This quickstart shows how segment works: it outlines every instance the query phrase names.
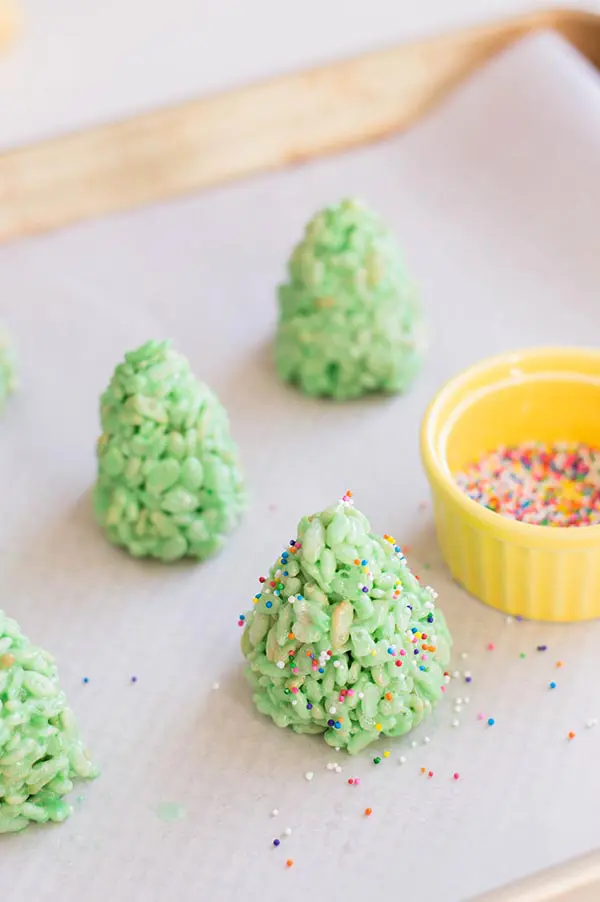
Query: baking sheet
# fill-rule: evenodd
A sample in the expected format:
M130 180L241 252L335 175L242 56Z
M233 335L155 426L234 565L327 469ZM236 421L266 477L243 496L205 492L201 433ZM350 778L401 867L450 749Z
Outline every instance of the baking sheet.
M324 897L352 901L389 893L426 902L455 902L599 845L600 729L585 729L586 721L600 715L600 625L550 626L513 622L479 604L450 583L437 552L418 453L418 426L425 404L446 378L483 355L531 343L594 343L600 331L598 210L600 141L600 80L588 64L551 34L528 39L492 63L408 134L375 147L0 249L1 313L21 343L22 391L4 414L0 447L2 604L32 639L57 654L65 688L103 775L74 793L75 814L67 824L0 839L0 893L14 899L136 902ZM337 499L349 487L376 530L392 532L409 548L409 562L437 588L456 640L454 667L460 674L432 719L405 740L381 744L392 753L376 768L368 754L354 760L329 750L322 741L278 730L253 710L242 673L237 615L250 604L256 580L294 533L296 519ZM165 566L132 560L105 544L89 517L99 394L126 347L169 335L227 404L252 493L250 514L220 557L202 565ZM341 406L306 399L275 381L270 356L276 285L290 248L315 208L349 194L364 197L393 224L422 287L433 347L421 377L405 398L374 398ZM293 832L274 850L271 840L289 826ZM477 720L478 712L496 718L492 729ZM471 700L456 714L453 703L466 695ZM326 769L335 760L343 772Z

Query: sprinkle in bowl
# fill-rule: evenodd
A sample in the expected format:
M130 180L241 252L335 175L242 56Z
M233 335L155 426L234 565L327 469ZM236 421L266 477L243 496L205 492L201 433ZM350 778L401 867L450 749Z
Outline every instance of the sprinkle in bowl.
M436 527L442 554L454 578L474 596L507 614L548 621L576 621L600 617L600 525L556 528L519 521L496 513L469 497L455 482L459 471L499 446L516 446L527 442L560 443L583 443L600 449L600 349L547 347L520 350L484 360L450 380L436 396L425 413L421 429L421 455L432 493Z

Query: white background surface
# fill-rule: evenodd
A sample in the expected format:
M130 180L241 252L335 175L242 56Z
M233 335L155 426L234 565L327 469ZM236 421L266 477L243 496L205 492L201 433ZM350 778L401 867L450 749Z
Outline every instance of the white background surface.
M0 287L4 317L21 344L23 388L3 415L0 454L2 605L35 641L57 654L65 688L104 774L80 790L84 796L70 822L1 839L0 896L42 902L165 902L331 899L358 902L368 897L454 902L600 844L600 728L585 730L586 719L600 716L600 624L552 627L507 622L450 584L436 550L429 510L418 510L428 492L418 459L417 430L426 403L444 379L483 355L528 343L591 342L598 337L600 86L597 74L555 38L542 36L498 59L412 131L382 145L0 249ZM469 688L458 678L433 718L410 738L388 744L392 755L381 765L332 753L321 740L278 730L253 710L241 670L237 615L249 605L258 578L291 536L299 516L329 504L349 487L378 532L390 531L411 547L408 560L437 588L455 637L455 667L473 671ZM91 522L88 492L93 481L98 397L125 348L169 335L227 404L254 498L247 519L220 557L202 566L164 566L134 561L105 544ZM268 344L275 324L274 292L287 255L314 209L351 192L371 202L394 226L421 285L432 333L432 352L410 395L338 406L306 399L274 380ZM167 823L156 812L164 802L182 805L186 816ZM277 851L270 843L288 825L294 830ZM452 700L467 695L471 701L456 715ZM492 729L477 720L477 712L497 718ZM361 776L360 789L346 785L349 776ZM337 757L343 774L325 770ZM436 773L430 781L419 774L423 765Z
M22 4L25 20L22 34L7 57L0 56L0 149L101 122L126 117L134 113L245 83L427 35L552 6L551 0L324 0L152 0L14 0ZM574 0L566 5L600 12L600 0Z

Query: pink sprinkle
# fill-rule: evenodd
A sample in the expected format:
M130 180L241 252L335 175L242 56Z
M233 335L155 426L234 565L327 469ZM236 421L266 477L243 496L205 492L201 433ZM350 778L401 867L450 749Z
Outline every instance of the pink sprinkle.
M347 689L346 692L348 696L353 696L354 694L354 690L352 689Z
M357 786L360 784L360 780L359 778L355 778L354 781L354 785Z
M441 692L445 692L446 691L446 687L447 686L443 685L440 687L441 691Z
M495 650L495 644L491 642L487 644L487 650L491 651Z
M428 660L428 657L426 653L424 653L420 656L422 658L420 659L424 661Z
M484 718L484 714L480 712L477 716L477 720L483 720Z
M298 687L292 687L291 691L293 692L291 693L297 694L298 692Z
M455 772L453 775L453 779L456 780L458 780L460 776L459 773Z
M399 653L401 656L405 656L406 655L406 651L405 649L401 649Z
M291 669L293 674L297 674L299 673L299 669L296 667Z

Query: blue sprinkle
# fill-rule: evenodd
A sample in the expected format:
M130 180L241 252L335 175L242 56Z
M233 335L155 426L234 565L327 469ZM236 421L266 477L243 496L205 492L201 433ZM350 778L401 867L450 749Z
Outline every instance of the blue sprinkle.
M411 628L411 632L414 634L418 631L416 627L412 627L414 628Z
M303 595L299 594L297 596L298 601L299 600L303 600Z
M276 596L280 596L280 591L277 589L276 589L273 594Z
M427 618L427 620L430 624L431 623L434 621L434 618L432 614L430 613Z
M89 683L89 679L88 677L84 677L82 680L82 681L84 684L88 684Z
M387 653L391 655L394 654L394 648L392 647L388 647L387 652Z
M420 665L419 668L422 671L426 671L427 669L425 665Z
M408 610L412 611L413 609L412 605L407 604L406 606L407 610Z
M333 719L329 719L327 722L327 723L329 727L333 727L335 726L335 722Z
M272 607L272 603L271 601L267 601L265 605L267 608L271 608Z
M286 577L289 575L288 571L283 571L283 576Z
M319 667L318 672L322 674L324 673L324 669Z
M549 688L551 689L555 689L557 684L553 681L552 680L549 684Z
M363 586L362 588L362 592L365 593L367 593L369 591L367 586Z
M361 565L363 566L367 566L368 564L368 560L364 559L361 561Z
M397 553L398 553L402 550L401 549L399 546L395 545L394 547L394 551Z
M258 593L253 597L256 599L260 599L262 597L262 593Z
M311 702L307 703L306 708L309 710L311 710L313 706Z
M245 619L245 615L244 614L240 614L238 619L242 621L246 620Z
M413 652L414 655L418 655L419 654L419 650L418 649L414 649Z
M495 719L490 717L487 722L487 723L489 726L493 726L495 723Z
M341 729L341 724L339 721L335 721L334 725L335 729Z
M280 840L276 838L276 839L273 840L273 844L276 848L277 847L280 845Z

